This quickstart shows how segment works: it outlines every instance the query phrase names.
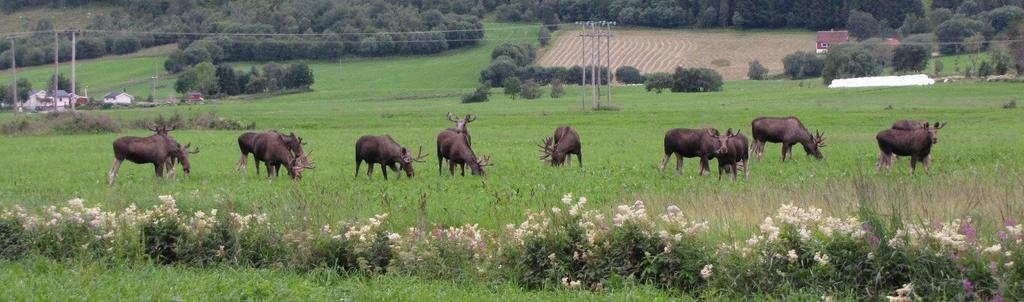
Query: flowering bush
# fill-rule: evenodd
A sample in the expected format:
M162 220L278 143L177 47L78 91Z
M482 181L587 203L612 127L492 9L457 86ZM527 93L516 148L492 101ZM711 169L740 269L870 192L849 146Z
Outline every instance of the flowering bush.
M0 211L0 259L18 259L31 253L59 260L74 257L111 257L196 266L223 265L288 268L304 271L320 267L361 274L404 274L429 278L507 278L529 288L561 287L598 291L618 286L622 280L691 292L708 291L741 297L747 295L777 296L795 290L825 293L826 299L835 295L895 301L936 300L1014 300L1024 295L1024 225L1009 220L993 236L980 236L972 218L922 225L904 224L895 216L887 221L867 210L856 217L828 217L821 209L782 205L774 216L765 218L754 235L738 242L712 243L707 240L708 222L689 220L677 206L668 206L662 214L651 214L642 201L617 207L611 215L585 208L588 200L567 195L552 209L527 213L524 221L497 231L483 230L473 223L460 226L425 225L394 233L385 213L363 220L324 225L314 230L285 230L269 221L265 214L222 213L216 209L182 214L172 196L160 196L161 204L142 211L133 205L118 212L106 212L97 207L87 207L82 199L74 199L59 207L49 207L36 214L16 205Z

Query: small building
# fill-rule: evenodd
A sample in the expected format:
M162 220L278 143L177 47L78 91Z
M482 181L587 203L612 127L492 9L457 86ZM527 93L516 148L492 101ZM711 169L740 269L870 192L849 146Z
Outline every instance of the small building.
M37 90L39 91L32 92L24 102L22 105L24 110L34 111L39 108L49 105L52 109L52 104L49 104L47 97L47 92L44 90Z
M189 95L188 100L193 103L197 103L205 101L204 100L202 93L198 92L191 92Z
M59 111L63 111L72 105L70 101L75 100L79 101L79 104L84 104L79 96L71 94L64 90L57 90L55 95L43 90L39 90L29 95L28 99L23 103L23 107L28 110L35 111L50 111L54 110Z
M108 104L120 104L124 105L131 104L134 100L134 96L123 92L118 93L116 92L112 92L105 95L103 99L103 103Z
M849 41L849 31L831 31L818 31L816 41L816 53L827 53L830 46L837 44L845 43Z
M902 44L900 40L896 38L887 38L885 41L886 45L894 47L897 47L901 45Z

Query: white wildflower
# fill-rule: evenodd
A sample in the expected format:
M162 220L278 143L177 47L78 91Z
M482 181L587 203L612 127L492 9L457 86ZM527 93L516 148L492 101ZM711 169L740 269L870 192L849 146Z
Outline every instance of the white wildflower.
M827 266L829 263L830 259L828 255L823 253L817 252L815 252L814 259L817 263L823 266Z
M708 264L704 266L700 272L701 277L704 279L709 279L713 274L713 266L712 264Z
M789 262L793 263L797 262L799 258L795 250L790 249L787 253L787 257L789 261Z

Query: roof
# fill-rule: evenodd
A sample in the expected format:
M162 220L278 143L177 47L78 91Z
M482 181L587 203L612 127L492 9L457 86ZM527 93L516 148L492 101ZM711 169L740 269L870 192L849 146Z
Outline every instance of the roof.
M828 42L832 43L841 42L845 42L849 41L849 31L817 31L817 42Z
M105 100L107 98L116 98L117 96L124 95L128 96L130 99L132 96L126 93L122 92L110 92L104 96Z
M897 46L901 45L901 41L899 39L893 38L889 38L885 40L886 44L893 46Z
M192 92L191 91L190 96L202 96L202 93L198 92Z
M63 90L57 90L55 94L58 98L70 97L71 96L67 91Z

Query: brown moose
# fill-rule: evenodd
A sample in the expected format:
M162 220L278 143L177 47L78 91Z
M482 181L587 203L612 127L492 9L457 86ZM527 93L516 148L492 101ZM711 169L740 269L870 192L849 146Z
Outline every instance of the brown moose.
M581 145L579 135L573 127L569 126L563 126L557 128L553 137L549 137L544 140L542 145L538 145L542 153L540 159L553 166L560 166L567 162L571 164L571 155L576 155L580 167L583 167L582 158Z
M257 162L261 161L265 163L268 177L275 177L279 175L280 166L284 165L289 176L293 179L301 179L301 174L305 169L315 169L309 153L296 152L302 155L293 154L290 147L296 145L301 147L301 142L292 133L290 136L278 135L259 135L255 137L251 150ZM290 146L284 137L289 137L296 138Z
M718 162L718 170L719 180L721 180L723 172L731 173L734 181L737 179L738 170L743 169L745 174L745 179L749 179L749 161L748 140L746 136L740 133L740 129L734 133L730 127L725 134L718 136L719 141L724 147L714 155Z
M751 122L752 129L753 143L752 147L753 151L757 154L758 160L762 160L764 156L764 150L766 142L777 143L782 143L782 162L787 159L792 159L792 146L798 143L802 145L806 153L820 160L823 156L820 149L826 146L822 132L816 132L815 136L810 133L797 117L790 116L785 118L765 117L759 117Z
M897 156L911 156L911 174L915 173L917 163L921 162L927 174L931 159L930 153L934 144L938 144L937 131L945 126L945 123L936 122L928 127L909 130L895 129L890 128L879 132L876 137L880 151L878 162L876 164L876 172L880 172L882 167L886 167L891 174L893 163Z
M253 152L257 138L264 136L281 136L293 156L304 160L306 159L303 148L306 143L302 138L297 136L293 132L288 135L283 135L275 130L271 130L267 132L246 132L239 136L238 141L239 148L241 153L241 157L236 165L236 171L242 171L247 169L247 166L249 154ZM254 162L257 175L259 175L259 163L262 161L254 155Z
M672 155L675 154L677 159L676 164L676 170L677 174L682 174L684 158L696 157L700 158L699 175L710 174L709 159L717 152L721 151L724 147L719 139L719 131L713 128L695 129L674 128L666 132L664 140L664 156L659 167L659 171L663 171Z
M166 168L169 172L170 177L174 177L175 162L180 162L186 174L190 173L191 169L188 155L198 153L199 149L189 150L191 144L181 146L176 140L169 136L168 132L173 131L175 126L168 128L162 125L150 125L146 128L156 133L147 137L139 137L127 136L116 139L113 143L113 148L115 160L111 169L108 174L108 184L112 185L115 181L121 165L125 159L138 164L153 164L157 177L163 177Z
M400 145L392 139L389 135L377 136L366 135L361 137L357 140L355 148L356 156L355 155L356 165L355 176L358 176L361 163L364 161L368 163L367 174L368 177L372 179L374 164L380 164L384 179L388 179L387 168L397 173L400 169L406 172L407 177L414 177L413 162L424 162L423 159L427 156L422 154L422 147L420 147L419 152L416 157L413 157L408 149Z
M437 138L438 161L439 175L442 175L441 168L444 160L448 160L450 175L454 176L455 165L459 165L461 169L461 176L465 176L465 166L470 165L472 175L484 176L486 174L482 167L493 165L488 157L481 159L477 157L469 145L469 136L465 133L460 133L450 129L446 129L441 132Z

